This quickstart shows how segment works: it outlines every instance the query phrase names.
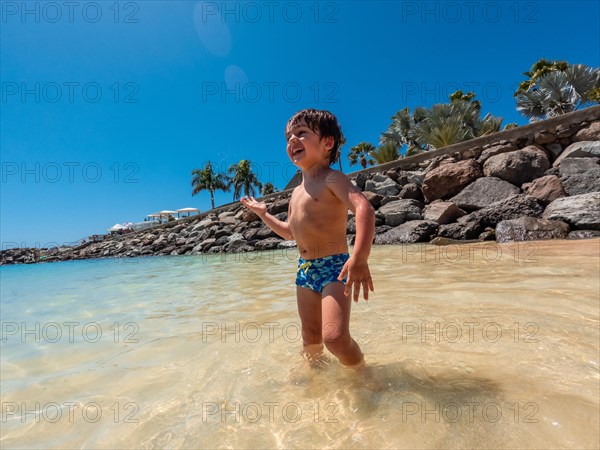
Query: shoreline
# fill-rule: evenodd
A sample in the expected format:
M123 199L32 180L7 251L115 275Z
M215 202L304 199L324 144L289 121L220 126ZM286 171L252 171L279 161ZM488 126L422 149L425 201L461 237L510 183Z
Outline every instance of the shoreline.
M453 259L446 248L458 247L467 249L471 246L482 245L479 249L488 251L506 244L507 247L521 244L523 248L531 257L535 253L531 250L531 246L535 247L541 243L559 246L567 244L583 242L597 242L600 251L600 234L589 237L580 237L530 240L524 241L516 241L498 242L494 240L447 240L435 242L398 243L390 244L373 244L372 248L400 247L409 248L413 245L423 246L419 251L408 251L404 253L409 257L423 255L432 251L447 256L448 261L459 262L462 258L462 249L459 253L457 258ZM271 253L280 250L282 255L291 249L296 250L296 246L288 246L278 248L232 253L221 252L174 255L158 254L152 254L136 256L125 256L111 255L85 258L43 259L27 263L5 264L0 264L1 267L80 261L90 261L95 262L115 259L129 261L153 257L182 256L201 256L216 255L220 256L223 262L252 262L261 259L260 255L266 252ZM519 262L533 262L528 260L529 256L525 253ZM293 258L298 258L295 252ZM353 250L349 249L351 254Z

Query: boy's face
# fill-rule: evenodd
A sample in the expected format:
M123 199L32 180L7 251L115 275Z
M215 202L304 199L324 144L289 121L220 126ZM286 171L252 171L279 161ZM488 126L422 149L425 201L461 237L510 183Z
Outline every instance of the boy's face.
M329 155L334 142L333 137L329 137L321 138L320 134L314 131L307 125L305 121L302 120L286 129L287 151L288 156L293 163L302 169L310 168L316 164L324 164L329 165Z

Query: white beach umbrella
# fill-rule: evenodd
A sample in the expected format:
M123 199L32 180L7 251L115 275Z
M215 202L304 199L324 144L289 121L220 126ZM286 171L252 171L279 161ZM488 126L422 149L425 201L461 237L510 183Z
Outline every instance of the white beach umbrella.
M177 213L188 213L187 216L189 217L192 212L197 212L201 211L197 208L187 207L185 208L179 209L178 208Z
M125 228L123 225L117 223L111 227L106 230L110 232L113 231L117 231L122 229Z
M165 210L164 210L159 213L160 217L167 217L168 219L168 216L177 214L177 211Z

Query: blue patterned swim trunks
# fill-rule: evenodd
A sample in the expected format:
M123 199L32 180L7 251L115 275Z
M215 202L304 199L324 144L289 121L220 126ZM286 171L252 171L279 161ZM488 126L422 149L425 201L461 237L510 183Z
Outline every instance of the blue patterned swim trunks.
M349 253L343 253L315 259L306 260L302 258L299 258L296 282L296 286L307 288L320 294L326 285L332 282L339 281L338 277L344 265L349 258ZM346 278L344 278L342 283L346 283Z

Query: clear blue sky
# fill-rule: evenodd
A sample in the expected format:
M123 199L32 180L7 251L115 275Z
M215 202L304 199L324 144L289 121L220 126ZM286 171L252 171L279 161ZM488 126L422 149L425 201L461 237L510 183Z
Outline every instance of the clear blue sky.
M447 95L458 88L475 91L485 113L503 117L505 122L528 123L516 111L513 92L531 65L541 57L600 66L600 13L597 1L404 2L400 1L216 2L175 1L89 2L3 2L0 35L2 93L0 131L2 173L0 227L2 247L41 246L73 241L104 230L116 223L141 221L148 213L186 207L211 208L207 191L191 197L191 171L210 160L223 169L243 158L252 160L261 180L283 188L295 170L286 158L283 128L290 115L304 107L328 108L338 116L348 141L342 153L363 140L377 143L395 111L447 101ZM232 201L232 193L216 193L217 205ZM344 158L344 171L356 170Z

